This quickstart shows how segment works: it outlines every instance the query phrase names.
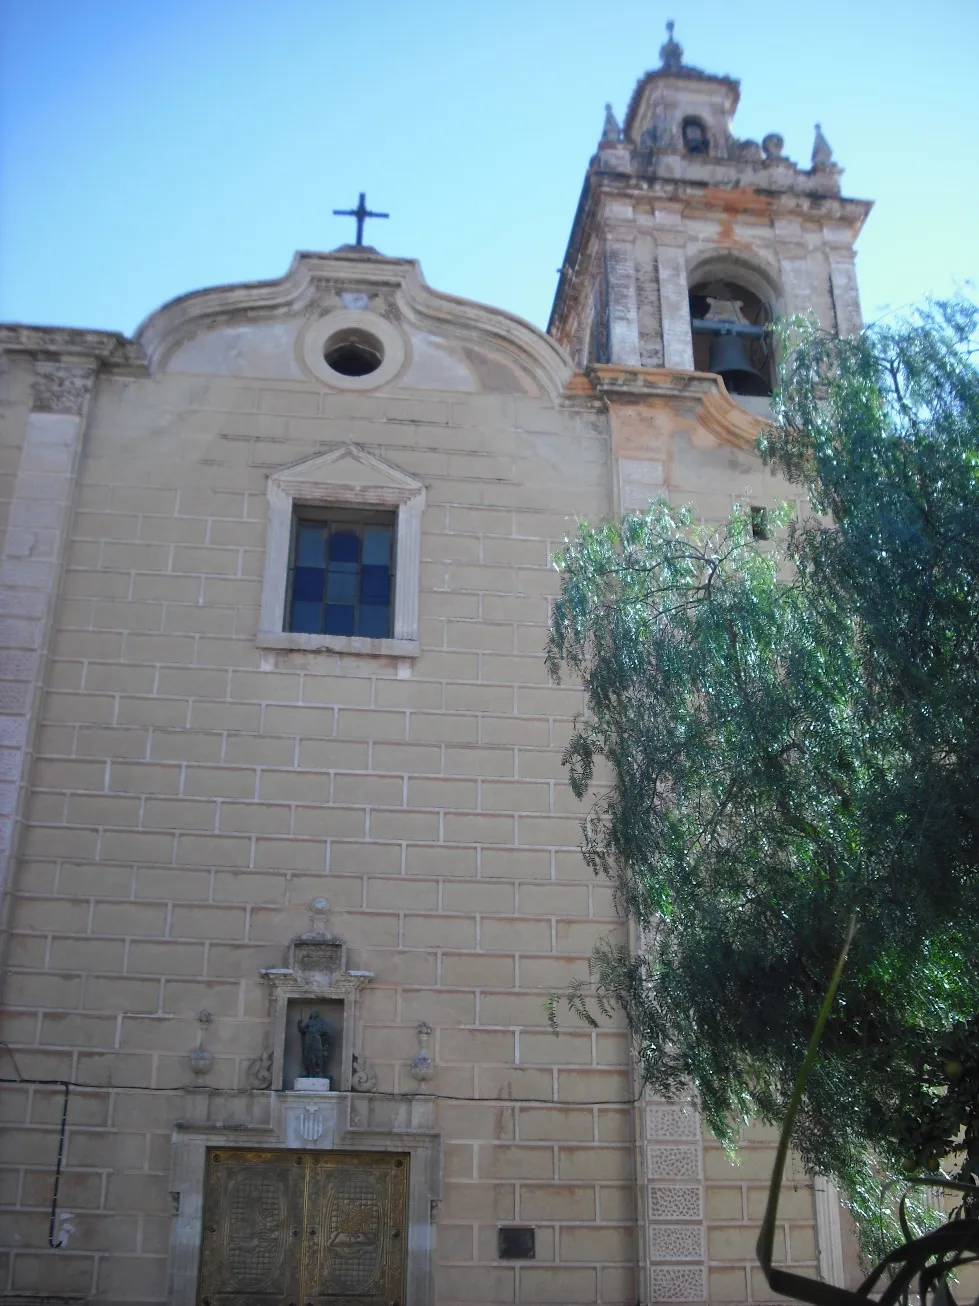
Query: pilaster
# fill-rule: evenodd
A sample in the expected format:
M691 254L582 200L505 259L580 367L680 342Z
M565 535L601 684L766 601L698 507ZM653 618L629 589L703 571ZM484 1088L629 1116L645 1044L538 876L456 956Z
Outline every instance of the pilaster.
M842 1239L840 1194L836 1184L826 1176L816 1175L814 1179L814 1203L818 1266L820 1279L827 1283L842 1287L845 1281Z
M640 365L639 314L637 298L634 238L632 230L621 221L609 228L605 254L606 296L609 330L609 362L624 365ZM631 206L628 211L631 218Z
M681 231L671 240L663 233L658 235L657 251L663 340L663 363L665 367L692 371L694 367L693 349L688 295L685 238Z
M32 406L27 421L0 558L0 679L3 685L0 724L0 900L4 900L16 854L19 829L28 788L36 728L54 622L88 402L98 365L94 360L53 361L39 358L35 365Z
M663 365L663 329L657 256L655 240L651 233L640 230L636 236L635 246L636 287L638 310L640 360L643 367L658 367Z
M782 288L783 311L788 316L808 312L812 307L812 292L808 250L804 240L801 223L797 218L783 218L775 219L774 227Z
M862 329L862 323L854 255L852 249L830 249L830 282L832 290L837 322L837 333L841 336L854 335Z
M645 1091L637 1113L637 1170L640 1186L638 1206L640 1213L640 1303L645 1306L661 1302L707 1303L708 1299L707 1278L707 1231L706 1227L702 1136L699 1114L691 1105L661 1101Z

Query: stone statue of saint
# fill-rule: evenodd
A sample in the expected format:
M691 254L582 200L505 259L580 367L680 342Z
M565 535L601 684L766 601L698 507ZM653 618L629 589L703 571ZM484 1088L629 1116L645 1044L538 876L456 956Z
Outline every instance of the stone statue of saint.
M304 1075L309 1078L325 1078L332 1032L330 1026L317 1010L313 1010L305 1023L301 1017L297 1023L302 1042L302 1058Z

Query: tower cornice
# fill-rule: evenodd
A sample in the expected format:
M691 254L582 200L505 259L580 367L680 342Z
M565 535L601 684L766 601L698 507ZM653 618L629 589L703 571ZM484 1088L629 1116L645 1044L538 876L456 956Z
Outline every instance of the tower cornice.
M818 171L793 170L798 183L809 178L813 189L803 189L798 185L791 190L756 184L726 184L687 177L641 176L635 173L601 171L593 165L586 176L571 229L548 324L548 333L558 335L576 280L579 265L586 252L589 236L596 236L604 222L603 208L609 199L631 203L640 209L656 208L656 203L678 205L681 219L716 217L729 224L736 220L771 225L779 219L794 218L824 226L844 227L850 243L858 236L872 208L873 201L820 192Z

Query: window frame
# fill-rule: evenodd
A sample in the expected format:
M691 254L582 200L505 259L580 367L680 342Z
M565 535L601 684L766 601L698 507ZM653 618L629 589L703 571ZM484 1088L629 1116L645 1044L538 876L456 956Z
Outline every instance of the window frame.
M354 529L362 541L364 527L383 526L391 530L389 579L391 587L389 602L386 606L389 612L388 627L393 631L394 611L394 591L397 572L397 539L396 535L397 515L389 509L366 508L359 510L348 507L294 503L289 555L289 566L283 615L283 631L290 621L295 600L295 575L297 567L296 555L299 525L316 525L326 527L329 538L335 528ZM327 545L323 571L329 571L329 550ZM359 611L363 605L359 596L354 606ZM357 578L359 582L362 563L358 562ZM323 604L328 602L324 595ZM382 638L391 638L390 634ZM285 633L301 633L290 631Z
M269 475L267 491L269 518L257 646L269 650L298 650L405 657L420 655L418 635L421 525L426 496L422 482L355 445L347 445ZM293 522L304 508L395 513L393 634L391 638L302 633L285 631L292 554Z

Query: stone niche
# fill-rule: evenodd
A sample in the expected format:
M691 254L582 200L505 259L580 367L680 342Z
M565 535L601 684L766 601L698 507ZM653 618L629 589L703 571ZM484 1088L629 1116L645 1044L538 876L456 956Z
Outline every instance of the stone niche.
M329 1049L325 1070L331 1091L338 1091L344 1083L343 1037L345 1022L345 1004L341 1001L317 998L287 998L283 1048L283 1071L282 1082L276 1086L286 1091L294 1091L302 1086L301 1079L304 1075L302 1036L300 1032L300 1021L304 1025L317 1015L326 1022L330 1030Z
M325 933L308 933L294 938L289 945L287 965L283 968L265 969L261 973L270 990L271 1039L271 1088L278 1090L293 1091L297 1077L303 1076L302 1047L298 1021L307 1022L314 1011L328 1023L332 1035L327 1070L331 1091L347 1092L352 1086L357 998L360 990L374 978L372 972L347 970L346 943Z

